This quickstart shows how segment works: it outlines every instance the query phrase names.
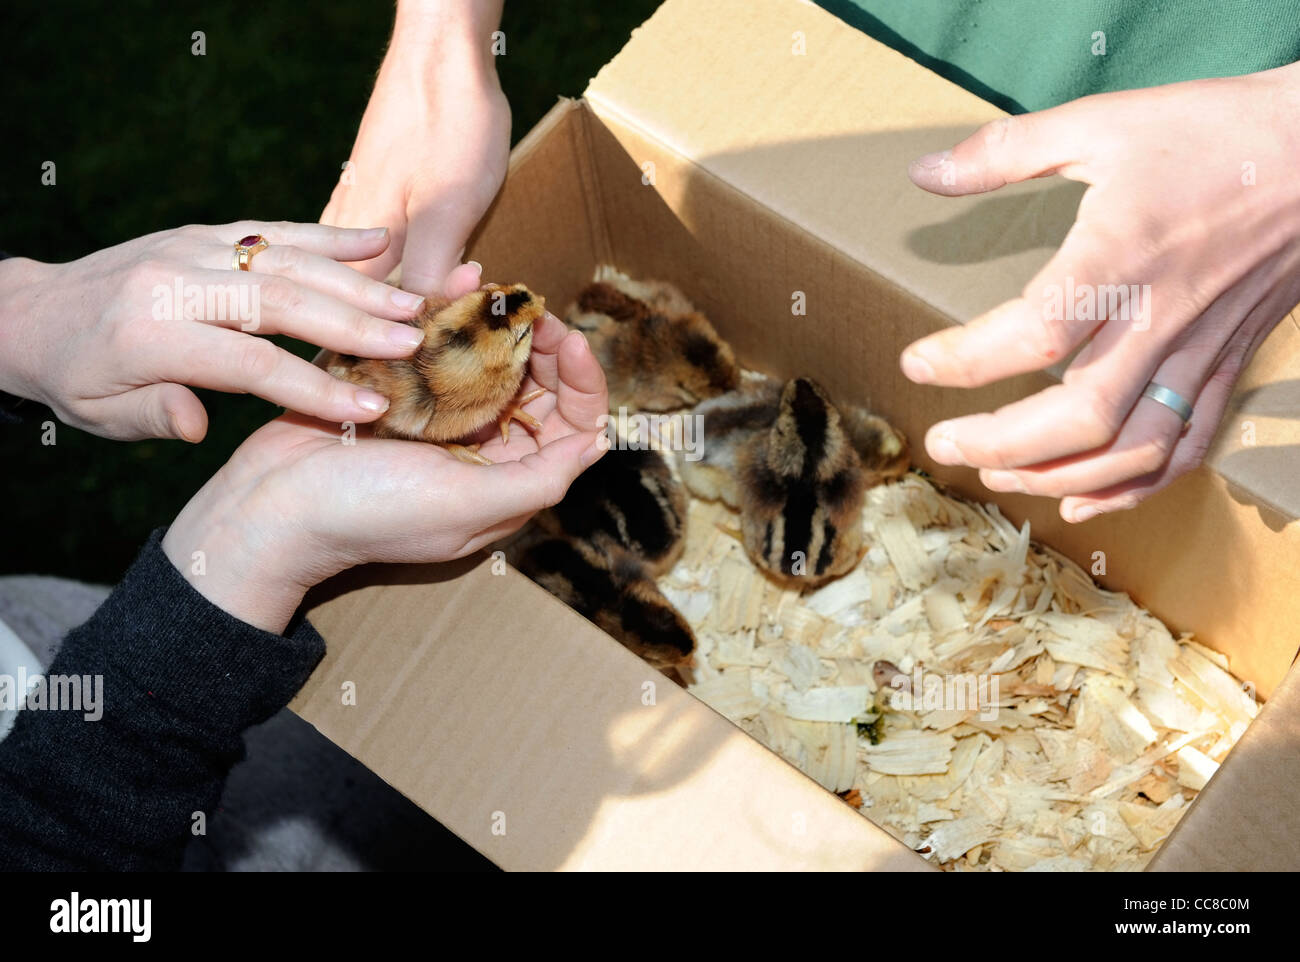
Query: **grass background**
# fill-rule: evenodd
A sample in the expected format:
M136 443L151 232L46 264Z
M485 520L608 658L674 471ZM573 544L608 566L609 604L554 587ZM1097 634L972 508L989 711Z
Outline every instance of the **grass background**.
M0 249L45 261L63 262L153 231L190 223L222 223L242 218L316 221L346 160L390 31L392 7L367 0L315 4L277 0L229 4L7 0L0 9L0 33L6 42L7 108L0 117L0 208L4 219ZM18 426L0 426L0 454L6 492L0 573L41 573L115 583L153 527L166 524L247 435L276 414L274 406L255 398L199 391L210 417L209 435L198 447L175 441L111 442L59 424L55 446L40 444L42 411ZM507 55L498 59L499 76L512 107L516 141L563 95L575 96L657 5L659 0L506 0ZM57 185L40 184L44 161L57 163ZM192 56L192 32L206 34L206 56ZM285 340L301 354L311 357L315 348Z

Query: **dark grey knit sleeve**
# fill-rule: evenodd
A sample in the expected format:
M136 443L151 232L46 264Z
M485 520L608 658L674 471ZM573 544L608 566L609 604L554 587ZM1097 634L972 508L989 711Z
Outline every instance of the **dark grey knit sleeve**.
M87 869L132 870L177 868L196 824L212 815L231 767L244 756L241 732L285 707L324 655L324 639L304 620L280 636L249 626L200 596L161 551L162 529L154 533L119 585L85 624L69 633L46 675L49 680L80 678L83 691L102 677L102 718L87 720L95 711L28 709L20 712L11 735L0 744L0 869Z

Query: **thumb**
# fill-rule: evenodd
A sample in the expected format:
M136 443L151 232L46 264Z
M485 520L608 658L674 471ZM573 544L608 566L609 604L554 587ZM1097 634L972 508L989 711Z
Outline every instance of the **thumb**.
M442 193L435 196L412 200L402 258L402 284L405 289L427 296L439 292L453 269L459 264L469 236L483 212L474 205L458 202L453 195Z
M995 190L1009 183L1060 173L1071 179L1085 180L1080 147L1087 126L1079 115L1082 109L1078 101L1039 112L1001 118L985 125L951 149L922 156L909 165L908 173L913 182L924 189L937 194L955 196Z
M492 521L535 512L554 505L562 499L573 481L604 452L602 433L589 432L569 435L553 441L517 461L499 463L480 468L476 497L479 503L497 505L499 517Z
M194 443L201 441L207 432L208 418L202 403L192 391L182 385L171 383L157 383L138 388L109 399L108 416L118 422L134 439L151 438L179 439Z

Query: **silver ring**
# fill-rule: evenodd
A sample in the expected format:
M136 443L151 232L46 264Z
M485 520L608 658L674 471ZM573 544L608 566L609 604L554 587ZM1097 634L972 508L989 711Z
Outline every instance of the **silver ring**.
M1153 381L1147 384L1142 393L1142 397L1148 398L1167 407L1176 413L1184 423L1185 426L1190 424L1193 411L1192 405L1181 395L1171 389L1158 384Z

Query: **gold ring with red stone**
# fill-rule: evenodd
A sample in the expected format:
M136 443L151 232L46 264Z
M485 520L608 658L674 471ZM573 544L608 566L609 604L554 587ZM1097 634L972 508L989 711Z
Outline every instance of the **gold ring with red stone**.
M253 255L264 250L269 246L269 242L260 234L250 234L235 243L232 259L232 268L236 270L249 271Z

